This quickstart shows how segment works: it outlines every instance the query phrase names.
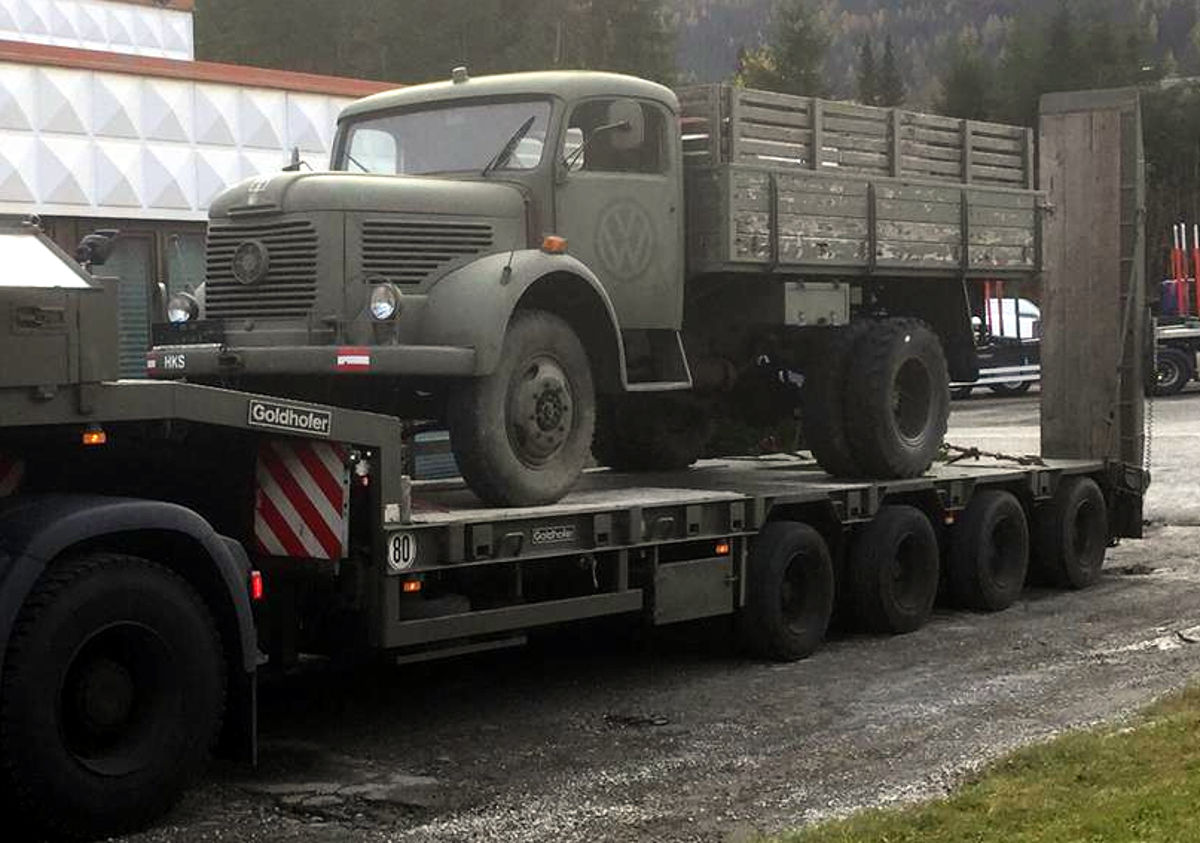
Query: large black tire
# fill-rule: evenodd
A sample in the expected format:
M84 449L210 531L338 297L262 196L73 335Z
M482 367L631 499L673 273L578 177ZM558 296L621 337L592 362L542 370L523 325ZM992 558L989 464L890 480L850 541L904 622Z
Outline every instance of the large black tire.
M1033 563L1040 580L1058 587L1077 590L1092 586L1100 577L1109 537L1107 508L1103 494L1098 484L1089 477L1064 477L1051 501L1038 507L1035 513L1035 528L1033 550Z
M814 359L806 366L804 386L801 391L801 417L805 441L819 465L829 474L838 477L859 477L863 470L857 459L848 437L845 410L846 382L849 374L852 350L863 336L879 327L881 323L871 320L859 320L842 329L834 329L825 340Z
M794 522L778 521L767 524L755 538L747 569L747 602L738 617L739 636L745 649L758 656L783 661L801 660L814 652L824 639L833 609L835 587L833 566L829 550L822 536L811 526Z
M1153 394L1160 397L1173 395L1182 391L1195 375L1194 363L1189 354L1178 348L1165 347L1157 349Z
M853 538L848 567L848 602L857 625L866 631L895 634L912 632L923 626L931 614L939 586L940 566L938 542L931 523L922 510L906 505L889 505L881 508L874 518Z
M226 676L220 640L210 614L199 596L182 578L162 566L131 556L95 553L60 563L43 575L21 610L7 653L0 695L0 771L8 800L35 826L56 836L78 837L116 834L142 827L168 809L199 772L218 734L224 711Z
M469 381L452 390L446 411L453 450L464 480L485 503L496 506L529 506L553 503L565 495L578 478L589 456L595 421L595 397L589 359L578 338L566 322L554 314L536 310L517 311L508 326L497 368L489 375Z
M989 389L996 394L1004 396L1018 396L1026 393L1032 388L1033 381L1013 381L1011 382L989 384Z
M852 351L845 412L848 438L857 461L865 475L882 478L906 478L918 476L926 472L941 449L948 423L950 403L948 371L942 346L936 334L920 321L907 319L888 319L862 337Z
M949 583L955 602L960 606L981 611L999 611L1009 607L1019 598L1025 582L1029 563L1029 530L1024 510L1017 498L1009 492L1000 490L983 490L976 493L953 529L949 559Z
M711 414L688 397L675 395L647 395L632 393L627 395L602 397L598 404L592 451L597 463L621 471L677 470L687 468L702 456L712 431Z

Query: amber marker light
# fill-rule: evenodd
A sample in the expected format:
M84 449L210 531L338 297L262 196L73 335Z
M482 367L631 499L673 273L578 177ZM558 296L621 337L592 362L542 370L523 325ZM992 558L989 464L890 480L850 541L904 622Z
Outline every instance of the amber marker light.
M566 238L556 235L546 235L543 240L541 250L549 254L565 254L568 249L568 243Z
M725 556L730 554L731 550L731 544L727 541L721 541L716 543L715 548L715 555L720 556Z
M98 425L91 425L86 428L82 434L81 441L84 446L101 446L107 444L107 433Z
M402 591L405 593L416 593L422 590L422 582L419 580L412 579L403 581L402 586Z

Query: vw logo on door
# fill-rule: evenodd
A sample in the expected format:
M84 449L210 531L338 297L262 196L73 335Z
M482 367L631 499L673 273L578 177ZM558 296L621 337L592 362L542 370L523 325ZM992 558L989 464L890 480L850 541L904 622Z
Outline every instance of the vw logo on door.
M649 214L642 206L630 199L620 199L601 213L598 222L596 240L596 250L601 266L610 277L621 280L633 280L643 275L649 268L654 258L655 238L653 222Z

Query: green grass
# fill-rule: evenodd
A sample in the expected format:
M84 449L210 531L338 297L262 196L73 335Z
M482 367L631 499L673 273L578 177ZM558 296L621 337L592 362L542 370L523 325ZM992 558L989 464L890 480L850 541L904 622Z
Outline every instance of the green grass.
M1200 689L1194 689L1155 705L1133 724L1075 733L1016 752L969 781L948 798L902 808L867 811L844 820L814 826L778 839L783 843L1009 843L1108 843L1118 841L1153 843L1200 841Z

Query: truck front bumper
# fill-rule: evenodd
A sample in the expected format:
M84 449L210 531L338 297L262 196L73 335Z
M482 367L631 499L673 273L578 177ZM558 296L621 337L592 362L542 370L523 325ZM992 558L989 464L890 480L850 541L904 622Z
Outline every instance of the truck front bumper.
M476 352L471 347L394 345L384 346L278 346L232 348L214 344L158 346L147 352L147 375L152 378L175 379L186 377L268 376L277 375L352 375L444 377L468 377L475 374Z

